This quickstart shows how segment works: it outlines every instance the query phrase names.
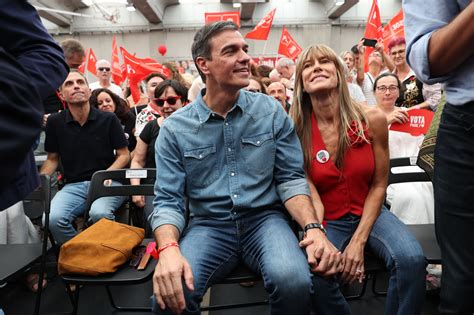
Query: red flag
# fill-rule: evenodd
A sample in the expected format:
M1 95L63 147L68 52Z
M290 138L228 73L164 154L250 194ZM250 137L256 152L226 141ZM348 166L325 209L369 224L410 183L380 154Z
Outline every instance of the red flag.
M126 66L127 76L129 80L130 87L132 96L135 103L139 101L140 97L140 93L138 87L138 85L145 77L154 72L160 73L168 77L170 76L171 72L153 59L147 58L142 59L134 56L121 47L120 49Z
M124 62L123 65L122 63L120 67L121 69L121 75L124 81L125 81L125 80L127 77L127 68Z
M112 43L112 55L111 64L112 78L115 83L115 84L119 85L123 82L125 78L122 77L122 73L120 63L117 46L116 41L116 36L113 36Z
M392 38L399 37L405 37L404 30L404 21L403 23L404 16L403 11L401 8L400 10L388 23L383 29L383 37L384 47L387 52L388 52L388 47L387 47L390 42Z
M278 54L280 54L286 56L291 59L294 59L301 53L302 49L296 42L285 27L283 27L282 33L278 50Z
M258 40L267 40L269 35L270 30L272 25L274 16L276 11L276 8L271 11L256 25L254 29L245 35L245 38L253 39Z
M413 109L407 111L409 120L408 122L402 124L396 123L391 123L390 130L409 133L414 136L417 136L421 134L425 134L428 132L431 122L433 118L434 114L431 110L421 109Z
M236 11L237 12L215 12L205 13L205 24L207 24L219 21L231 21L238 25L240 28L240 12Z
M85 70L86 58L86 56L84 56L83 61L79 67L78 66L78 71L83 74L84 74Z
M87 70L95 76L97 76L96 73L97 72L96 65L97 59L92 49L90 47L88 55Z
M381 43L383 36L383 30L381 22L380 11L378 5L377 0L373 0L372 6L370 10L368 18L364 35L364 38L375 39ZM364 58L365 64L365 71L368 71L368 57L373 51L373 47L366 47Z

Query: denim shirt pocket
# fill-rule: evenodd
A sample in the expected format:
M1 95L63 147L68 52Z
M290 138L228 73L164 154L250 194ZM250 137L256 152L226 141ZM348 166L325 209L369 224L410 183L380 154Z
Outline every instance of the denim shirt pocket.
M185 169L187 174L187 178L194 186L199 187L205 187L211 184L216 181L218 177L218 173L216 151L216 145L210 145L203 147L185 150L184 154L185 162Z
M275 145L272 131L268 133L261 134L253 136L242 137L241 152L245 162L247 170L252 173L263 174L274 168L275 152Z

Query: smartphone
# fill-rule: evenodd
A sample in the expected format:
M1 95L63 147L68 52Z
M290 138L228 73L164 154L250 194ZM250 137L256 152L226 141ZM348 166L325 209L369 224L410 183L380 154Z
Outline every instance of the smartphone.
M364 38L363 45L366 46L371 47L375 47L377 43L377 40L375 39Z

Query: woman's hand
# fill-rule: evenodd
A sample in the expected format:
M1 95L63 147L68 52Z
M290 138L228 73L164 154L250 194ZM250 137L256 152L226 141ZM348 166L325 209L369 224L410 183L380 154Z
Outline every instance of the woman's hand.
M343 269L341 279L344 283L351 284L354 280L358 279L361 284L365 277L364 258L364 245L360 243L351 241L343 252L342 257Z
M145 198L142 194L142 196L132 196L132 200L135 204L137 206L141 208L143 208L145 205Z
M409 120L407 111L405 109L396 107L391 113L387 115L387 121L389 125L393 123L397 123L402 124L408 122Z

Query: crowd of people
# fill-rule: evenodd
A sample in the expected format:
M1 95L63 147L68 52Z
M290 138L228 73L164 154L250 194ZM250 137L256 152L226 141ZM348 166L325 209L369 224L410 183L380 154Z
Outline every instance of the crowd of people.
M440 311L451 314L472 311L472 256L458 254L473 246L460 236L456 245L449 235L468 235L472 224L472 212L463 202L472 199L469 189L473 183L462 172L473 172L468 161L472 146L455 146L462 141L471 143L474 53L468 42L474 39L472 30L449 49L442 40L473 23L474 4L465 2L457 14L423 12L425 16L437 15L441 30L429 42L430 27L414 28L429 23L415 3L406 5L407 39L399 37L371 49L361 40L350 49L337 53L328 46L316 44L306 47L296 61L280 57L274 68L254 63L248 53L248 45L233 22L217 22L203 26L196 34L192 46L192 57L199 76L191 79L180 74L174 61L163 64L172 74L150 73L140 85L141 99L134 103L128 86L116 86L112 80L111 63L107 60L96 61L97 82L91 83L77 70L84 57L84 49L78 40L68 39L57 45L40 25L35 27L44 39L48 55L57 57L54 66L37 60L44 68L35 68L48 83L38 81L32 91L42 103L44 115L37 114L34 122L39 133L25 133L17 150L27 157L25 162L5 161L16 172L10 178L27 178L31 184L21 191L8 192L14 184L1 181L0 243L26 242L32 228L23 213L21 199L38 184L35 175L23 175L30 165L35 141L43 140L47 157L39 174L60 175L62 186L51 201L50 229L59 247L78 233L75 219L82 217L92 175L95 171L128 168L156 168L155 196L133 196L132 202L143 211L143 226L148 236L154 236L160 256L153 279L153 311L158 314L167 312L197 314L205 291L241 262L262 276L272 314L350 314L350 307L339 289L341 284L363 281L365 275L364 254L367 248L384 262L390 274L385 314L421 314L425 297L426 263L421 246L405 224L435 223L443 257L443 278ZM438 136L441 146L436 152L435 187L426 183L387 185L390 158L417 156L423 137L390 130L391 125L408 123L411 109L436 111L444 92L448 102ZM116 210L124 203L125 197L104 197L95 201L88 212L91 224L103 218L114 220ZM16 10L33 16L28 23L39 19L28 4L10 4L1 11ZM290 220L294 220L305 234L299 241L291 228ZM32 291L38 290L37 276L29 274L26 282ZM447 57L442 57L443 49L459 59L454 68ZM2 68L15 62L0 50ZM10 54L17 55L17 47L5 47ZM432 58L440 58L439 66L432 66ZM372 50L365 65L365 49ZM436 6L447 1L427 0ZM140 185L140 179L132 179L131 185ZM105 185L122 185L113 180ZM24 102L18 89L18 102Z

